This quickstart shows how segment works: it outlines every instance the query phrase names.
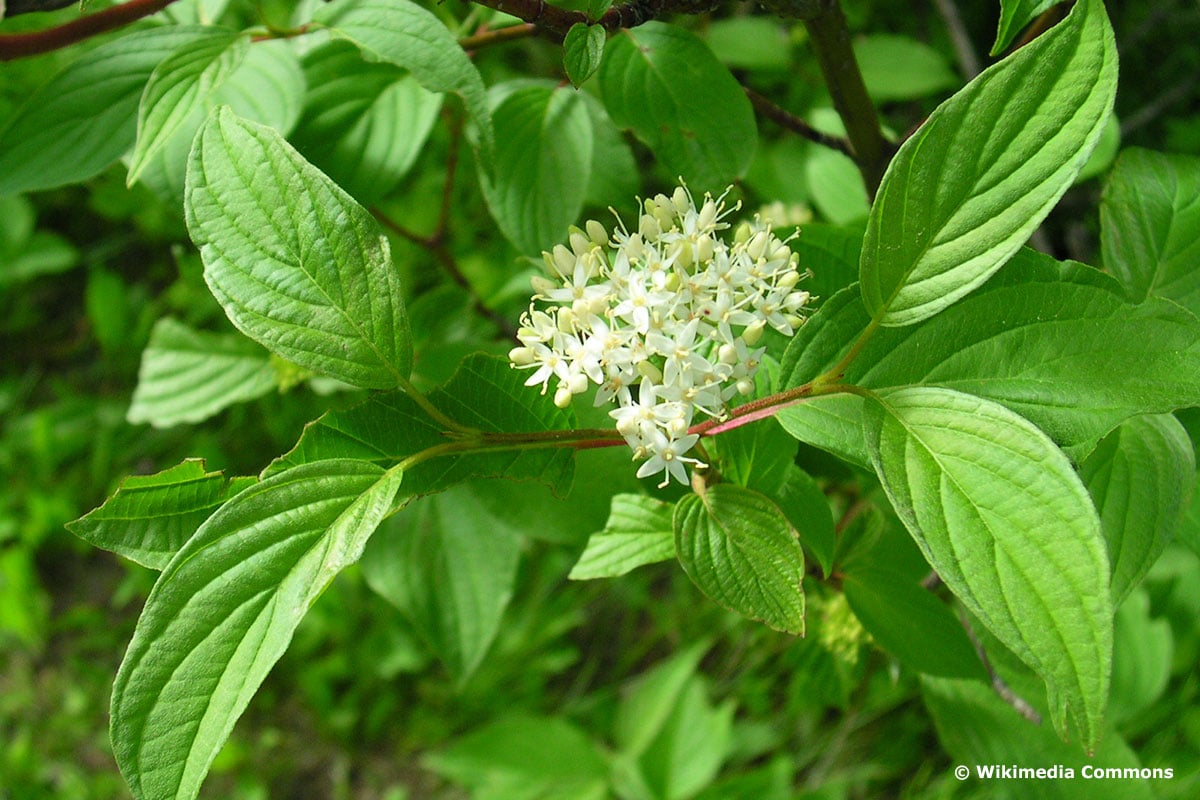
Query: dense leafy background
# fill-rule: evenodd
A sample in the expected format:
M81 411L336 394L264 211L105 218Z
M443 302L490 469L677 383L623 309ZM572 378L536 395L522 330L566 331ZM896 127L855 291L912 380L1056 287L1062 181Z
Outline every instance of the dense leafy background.
M803 28L737 3L618 34L596 73L586 28L567 49L535 38L479 49L468 63L443 32L470 16L464 35L495 19L486 9L439 3L412 12L404 31L426 31L441 62L400 57L376 24L383 0L320 11L337 36L305 51L192 28L219 19L232 33L266 21L283 28L312 11L304 3L183 0L165 13L184 26L128 33L0 68L0 529L0 797L126 798L107 738L108 693L137 616L171 550L124 542L133 564L91 547L62 526L122 492L75 527L82 538L110 546L116 518L124 535L159 543L137 520L163 493L192 492L192 514L173 518L163 534L176 547L236 479L239 488L282 452L271 473L348 455L340 432L361 420L364 393L275 357L236 332L210 292L183 216L183 159L203 116L182 113L182 100L229 103L240 116L272 126L359 202L401 222L411 235L389 237L412 329L387 335L400 372L423 388L445 383L468 352L502 353L527 294L527 261L580 215L633 214L632 195L662 190L680 174L699 185L745 175L737 190L750 211L770 202L775 218L806 225L797 247L830 314L802 334L822 342L803 361L785 360L781 382L805 381L837 357L841 327L866 318L855 286L868 201L850 160L754 117L731 74L822 129L840 133ZM363 556L324 591L215 762L202 798L600 797L608 786L645 798L988 797L948 776L960 760L1080 762L1081 750L1025 723L977 681L983 670L952 609L919 586L929 566L888 508L857 426L845 440L850 398L816 402L782 419L852 464L807 446L771 480L771 499L728 487L741 506L806 521L806 639L746 622L722 604L793 627L796 608L767 612L660 561L675 556L670 492L648 504L623 452L583 452L566 498L539 484L462 480L478 475L542 476L565 491L569 465L536 456L516 465L483 455L456 474L417 470L403 485L454 489L388 519ZM1019 275L1002 273L964 302L914 327L888 330L862 356L855 379L885 389L906 347L928 354L958 315L976 309L982 349L928 368L944 394L976 381L971 367L1009 352L986 328L1019 314L1046 327L1075 324L1090 331L1049 367L1041 355L980 394L1037 422L1078 464L1118 574L1108 735L1097 757L1109 763L1175 767L1178 777L1112 796L1194 797L1200 790L1200 722L1194 666L1200 658L1200 512L1193 501L1170 543L1162 528L1192 489L1166 477L1194 473L1195 412L1131 418L1107 395L1150 332L1198 310L1195 273L1200 145L1195 8L1185 2L1108 4L1122 63L1116 111L1122 154L1110 143L1033 239L1056 257L1104 266L1117 280L1097 279L1022 252L1023 306L1005 304ZM964 82L945 24L930 5L870 0L845 4L865 79L889 130L905 134ZM976 54L1005 50L1042 2L959 3ZM1155 380L1137 397L1164 412L1195 383L1194 342L1180 340L1155 357ZM1110 404L1106 420L1075 418L1065 394L1020 398L1039 368ZM985 642L1012 687L1046 712L1042 685L997 643ZM395 447L413 447L420 413L395 395L375 396L397 419ZM644 116L645 99L679 105L677 125L695 136L667 137ZM155 77L155 66L174 51L201 80L187 90ZM766 427L722 446L736 478L740 455L782 437ZM591 532L611 534L583 566L613 581L566 581ZM105 121L58 159L50 145L92 114ZM330 80L363 51L376 59L350 92ZM361 361L339 378L390 387L391 373ZM472 425L488 422L479 399L454 393L444 395ZM198 392L214 363L193 359L197 348L221 354L221 391ZM6 32L72 18L70 10L2 22ZM501 390L505 376L482 356L469 366ZM452 151L459 160L442 220L443 183ZM438 568L404 573L387 565L415 558ZM661 69L686 70L683 84L651 79ZM529 410L523 425L567 426ZM56 125L31 124L30 108L52 115ZM114 160L129 151L136 181ZM1088 347L1115 345L1115 364ZM705 568L694 547L684 565Z

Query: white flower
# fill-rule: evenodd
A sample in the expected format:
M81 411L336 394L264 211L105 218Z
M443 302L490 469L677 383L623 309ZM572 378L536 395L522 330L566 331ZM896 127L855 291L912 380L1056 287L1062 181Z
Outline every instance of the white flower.
M657 485L662 489L669 484L672 477L686 485L688 481L683 463L702 464L698 459L686 457L682 455L692 448L700 437L694 433L675 439L670 439L660 431L655 430L650 446L653 454L638 470L637 477L641 478L661 472L665 475L663 481Z
M700 438L690 431L697 412L719 419L728 413L726 403L736 395L751 393L764 348L754 349L767 325L789 336L803 322L809 294L794 288L804 275L797 271L798 260L786 242L774 235L769 221L759 218L738 226L730 243L720 237L727 228L724 197L705 196L699 208L687 188L681 185L668 196L662 193L642 202L636 231L630 233L620 220L611 234L596 220L569 231L568 241L543 254L549 277L534 277L535 300L549 305L544 309L532 305L517 334L521 345L509 352L513 367L534 370L526 382L547 391L550 380L557 379L554 401L563 408L594 383L596 406L615 401L619 407L609 414L638 459L646 459L637 472L639 477L662 473L664 487L672 478L687 484L686 464L702 463L686 455Z

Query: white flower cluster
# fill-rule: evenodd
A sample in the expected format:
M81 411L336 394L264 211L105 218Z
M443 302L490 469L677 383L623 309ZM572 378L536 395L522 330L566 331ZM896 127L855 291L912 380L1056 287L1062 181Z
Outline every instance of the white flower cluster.
M572 228L568 246L560 244L543 256L551 278L534 277L535 302L522 318L518 335L521 345L509 353L513 366L534 370L525 385L542 385L542 393L556 379L555 404L565 408L592 383L597 384L596 406L615 400L620 407L610 413L637 459L646 459L637 477L663 472L663 487L673 478L688 483L684 463L702 463L686 456L700 438L690 431L696 410L718 419L728 413L726 404L735 394L750 395L763 349L754 349L767 325L790 337L803 321L809 293L795 289L802 276L797 269L798 258L761 218L738 226L729 244L717 234L728 227L723 199L706 195L699 209L684 186L668 197L661 194L644 202L636 232L629 232L620 220L611 237L600 222L588 221L583 230ZM544 310L537 308L538 299L549 304Z

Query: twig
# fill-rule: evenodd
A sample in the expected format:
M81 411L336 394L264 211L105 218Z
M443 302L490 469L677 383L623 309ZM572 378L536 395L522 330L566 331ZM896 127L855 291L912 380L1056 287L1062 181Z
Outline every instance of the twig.
M1159 116L1168 108L1186 97L1195 90L1195 85L1190 81L1181 81L1169 89L1160 93L1151 101L1121 121L1120 130L1122 137L1126 136L1149 123Z
M55 27L35 32L0 35L0 61L8 61L44 53L63 48L100 34L116 29L153 14L172 4L176 0L129 0L129 1Z
M835 108L845 124L848 139L853 149L853 157L862 175L869 196L873 199L895 148L884 139L874 106L866 90L858 64L853 53L847 22L838 0L822 0L819 12L803 20Z
M971 80L981 72L981 65L970 38L954 0L935 0L936 7L945 24L960 67L967 80Z
M1025 700L1015 693L995 670L977 635L974 631L964 610L960 608L959 613L960 621L988 674L994 691L1009 705L1023 717L1033 723L1039 725L1043 722L1039 713Z
M465 37L459 40L460 47L469 52L489 46L530 37L539 33L536 25L532 23L525 23L492 30L482 30L470 36Z
M377 208L373 208L370 213L389 230L423 248L432 255L454 283L467 292L477 313L487 318L509 339L516 339L516 329L511 320L487 306L478 296L470 282L460 268L443 240L435 240L435 236L422 236L404 227Z
M743 85L744 90L752 105L759 113L786 129L796 133L814 142L841 152L848 156L852 156L852 149L847 139L823 133L806 122L780 106L750 87Z
M871 508L872 502L865 498L858 498L848 507L836 523L834 529L835 537L840 537L858 517Z
M451 114L448 125L449 137L446 171L443 186L438 219L433 232L430 237L431 244L440 246L445 242L448 232L450 210L453 198L453 190L460 154L464 119L461 113Z
M1067 10L1060 4L1048 9L1037 17L1009 49L1008 52L1013 52L1027 45L1063 18Z

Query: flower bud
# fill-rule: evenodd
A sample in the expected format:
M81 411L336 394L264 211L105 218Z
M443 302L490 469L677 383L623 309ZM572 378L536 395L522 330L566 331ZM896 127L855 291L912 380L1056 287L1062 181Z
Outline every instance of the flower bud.
M791 310L802 308L807 302L810 296L808 292L802 291L797 292L793 292L787 295L784 301L784 307Z
M737 351L735 346L727 343L719 347L718 355L719 361L724 364L731 365L735 363L737 359Z
M801 280L801 275L797 272L793 270L789 270L782 275L776 284L781 288L788 289L796 285Z
M567 385L572 394L580 394L587 390L588 380L586 374L578 373L571 376L568 381Z
M624 249L631 261L635 261L640 259L644 256L645 248L641 233L634 233L629 238L625 244Z
M715 248L714 242L711 236L703 236L698 240L696 248L696 256L697 260L701 265L706 264L714 258Z
M553 290L559 288L560 284L544 277L535 275L530 278L531 286L536 295L544 295L548 292Z
M676 262L682 269L689 270L694 262L694 250L691 242L687 240L682 240L676 244L678 251L678 255Z
M577 257L582 256L592 249L592 243L589 237L582 231L573 226L568 238L571 249Z
M717 212L717 205L709 196L700 210L697 222L697 225L700 230L706 230L713 226L716 220Z
M574 254L563 245L558 243L553 249L553 261L552 268L556 273L565 278L569 278L572 275L576 261Z
M747 252L753 260L757 261L763 257L770 237L768 231L760 231L753 236L747 245Z
M755 388L754 383L750 378L743 378L736 382L736 386L738 393L744 396L748 396L753 393Z
M661 208L655 216L661 231L669 231L675 228L675 217L671 212Z
M682 214L687 209L692 208L692 202L686 190L681 185L675 188L672 197L672 201L678 213Z
M657 239L661 234L661 228L655 217L645 213L641 218L639 224L639 233L646 239Z
M603 246L607 244L609 239L607 231L602 224L595 220L588 220L585 224L586 232L591 241L596 245Z
M638 433L638 423L637 419L631 416L626 416L618 420L616 427L619 433L624 437L631 437Z
M661 370L655 365L649 361L642 361L637 364L637 370L640 375L645 378L656 384L661 384L663 381L663 376Z
M554 402L557 407L564 409L570 406L573 395L569 388L564 385L560 385L556 391L554 397Z
M743 222L736 227L734 234L734 240L735 244L744 244L750 240L753 232L751 225L748 223Z
M762 320L757 320L748 326L743 330L741 338L745 341L748 346L753 346L758 342L761 337L765 324Z
M510 350L508 355L510 362L515 365L522 366L529 365L535 361L533 348L522 346L516 347Z

